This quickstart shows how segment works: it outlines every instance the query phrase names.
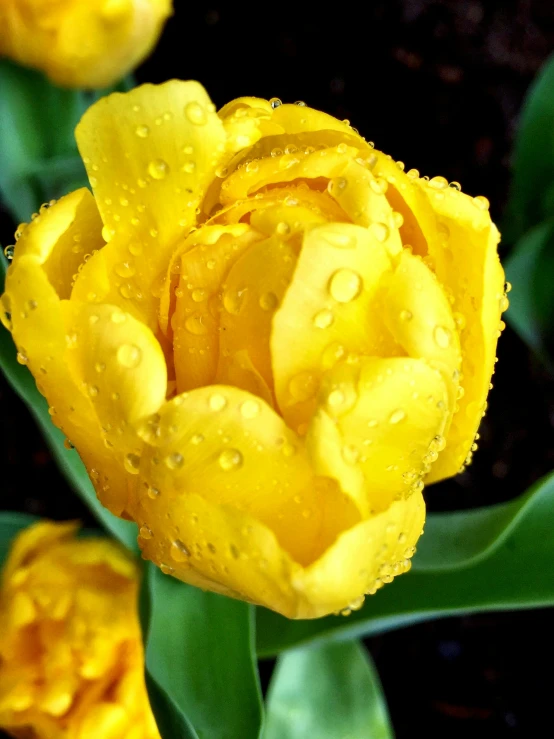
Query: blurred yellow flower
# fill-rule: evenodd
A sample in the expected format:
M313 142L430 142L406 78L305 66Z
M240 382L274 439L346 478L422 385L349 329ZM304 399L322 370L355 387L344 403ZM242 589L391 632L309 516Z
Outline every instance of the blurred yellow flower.
M172 11L172 0L31 0L0 0L0 56L6 56L21 64L41 70L54 82L62 86L89 88L104 87L115 83L134 68L150 53L157 41L166 20Z
M439 176L430 181L373 148L350 125L304 105L250 98L237 99L217 112L199 83L173 81L105 98L88 110L75 132L95 196L80 189L45 210L20 233L3 300L18 349L50 403L52 416L80 451L101 501L114 513L137 521L144 555L185 582L267 606L290 617L314 617L360 605L364 597L407 569L424 522L423 483L455 475L470 457L486 401L506 299L497 251L498 233L491 221L485 197L471 198Z
M3 570L0 606L0 727L14 736L41 739L157 739L159 735L149 704L144 681L144 658L137 612L138 571L135 564L119 547L105 539L75 539L77 524L40 522L23 531L15 540Z

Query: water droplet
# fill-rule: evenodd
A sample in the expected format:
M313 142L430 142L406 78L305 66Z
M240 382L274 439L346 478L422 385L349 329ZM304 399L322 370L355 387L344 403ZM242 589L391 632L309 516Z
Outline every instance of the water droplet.
M434 330L434 339L436 343L440 348L445 349L450 346L451 338L451 333L449 329L439 325L437 325Z
M208 333L208 328L204 322L205 318L205 314L198 313L188 316L185 322L185 327L187 331L194 335L204 335Z
M140 348L133 344L122 344L117 351L117 360L119 364L128 369L132 369L136 367L140 364L142 357L142 352Z
M114 269L117 275L123 278L133 277L135 273L135 268L132 262L126 262L128 261L117 264Z
M341 451L344 461L348 464L352 465L356 464L358 460L360 455L358 450L355 446L351 445L344 445Z
M407 310L402 310L400 313L400 319L405 322L411 321L413 317L413 315L411 311Z
M344 346L336 342L334 342L325 348L322 354L322 369L329 369L333 367L345 355L346 351Z
M313 318L313 323L315 327L321 329L325 329L332 325L334 321L334 317L333 312L327 309L318 312Z
M490 203L488 199L484 196L477 196L473 198L473 203L481 210L488 210L490 206Z
M181 453L174 452L166 456L165 461L166 466L171 470L175 470L179 469L184 465L184 459Z
M221 411L226 407L227 403L227 399L222 394L216 393L211 396L209 400L209 407L214 411Z
M152 538L153 534L151 530L147 525L142 525L144 526L141 526L139 531L140 537L146 540L148 540Z
M306 107L307 104L303 101L301 100L297 100L299 101L295 101L294 105L296 105L300 107Z
M510 282L506 282L504 288L505 293L509 293L512 289L512 285Z
M161 180L165 178L169 171L169 165L162 159L158 158L151 161L148 166L148 173L152 178L157 180Z
M345 190L349 182L343 177L337 177L331 179L328 184L327 189L330 194L334 197L340 196Z
M226 311L233 315L238 315L240 312L243 304L248 292L248 288L244 288L236 291L226 291L223 297L223 304Z
M300 402L306 401L315 395L318 383L314 375L309 372L302 372L291 379L289 383L289 392L295 401Z
M139 473L140 465L140 456L134 453L130 453L125 456L124 461L124 466L127 471L131 474L135 475Z
M274 311L279 303L277 296L272 292L267 292L262 294L259 300L259 304L263 311Z
M339 389L333 389L327 397L327 403L331 408L336 408L340 406L344 403L346 399L343 391Z
M203 442L205 437L202 434L199 433L195 434L191 437L191 443L194 445L198 445Z
M271 104L272 109L276 109L282 105L282 101L278 98L273 98L269 99L270 106Z
M199 103L195 101L190 101L185 107L185 114L188 120L195 125L205 125L208 119L206 109Z
M177 539L173 541L170 550L170 555L173 560L177 562L182 562L186 561L190 556L190 552L184 543L181 540Z
M228 175L228 167L224 166L219 166L215 171L216 177L223 179L224 178Z
M462 187L460 183L456 181L453 181L449 183L449 187L455 190L460 191L462 190Z
M174 568L164 563L163 562L160 566L160 569L164 575L172 575L174 572Z
M148 486L147 493L148 497L153 500L157 499L158 498L160 494L160 490L156 487L152 486Z
M242 465L243 461L243 457L240 451L236 449L229 448L223 450L218 457L218 461L221 468L225 471L229 471L239 469Z
M99 391L98 387L93 385L89 385L88 390L88 392L91 397L95 397L97 396Z
M135 128L135 132L137 136L141 138L145 138L149 135L150 131L149 127L146 125L139 125Z
M275 229L276 233L282 236L288 235L289 234L291 229L290 228L289 224L284 221L282 221L277 224Z
M448 182L445 177L439 176L435 176L429 180L429 186L435 189L440 190L445 188L448 186Z
M259 414L260 410L260 404L255 400L246 400L241 404L240 409L242 416L247 419L253 419Z
M371 224L371 229L377 240L382 243L386 241L389 236L390 231L387 225L383 223L379 222L375 222Z
M356 241L355 237L349 234L338 231L328 231L324 231L321 237L334 248L351 249L356 246Z
M203 289L198 288L192 291L191 297L194 302L201 302L205 300L206 296L206 291Z
M13 245L8 245L10 246L6 246L4 250L4 254L6 258L8 261L12 261L14 256L15 246Z
M333 274L329 283L329 291L332 297L338 302L343 303L347 303L352 301L360 294L362 287L362 281L360 276L354 271L347 269L341 269Z
M399 423L405 419L406 415L405 411L399 408L392 412L389 418L389 423L394 425Z

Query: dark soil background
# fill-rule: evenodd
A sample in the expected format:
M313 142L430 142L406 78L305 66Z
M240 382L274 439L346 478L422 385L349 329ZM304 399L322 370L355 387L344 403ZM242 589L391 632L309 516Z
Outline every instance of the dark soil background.
M137 71L137 80L159 82L171 77L199 79L219 106L239 95L276 96L288 102L301 99L342 119L346 118L380 148L431 176L439 174L462 183L464 191L489 197L494 218L500 222L509 184L509 158L522 100L539 67L554 48L554 6L548 1L394 0L327 6L316 4L259 5L251 12L244 6L175 1L176 10L153 57ZM478 615L428 623L367 640L381 674L397 739L415 737L531 737L552 735L551 713L554 608L537 611ZM480 447L471 467L461 476L426 490L430 511L475 507L514 498L554 466L554 382L509 327L500 340L498 367L487 416L482 425ZM91 524L90 517L66 486L24 406L3 383L0 389L3 467L2 507L60 519L79 516ZM4 215L0 234L3 238L13 226ZM264 683L270 675L271 664L262 665Z

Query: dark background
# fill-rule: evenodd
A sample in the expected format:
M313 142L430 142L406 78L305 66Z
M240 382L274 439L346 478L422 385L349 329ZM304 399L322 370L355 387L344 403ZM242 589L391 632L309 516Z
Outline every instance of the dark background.
M439 174L462 183L464 191L489 197L493 216L500 223L509 183L510 154L522 100L539 67L554 48L554 4L530 0L480 2L476 0L382 0L359 7L352 4L262 4L251 7L175 0L176 9L153 56L137 72L137 80L159 82L172 77L197 79L205 85L218 107L236 96L280 97L285 103L300 100L350 122L381 149L430 176ZM381 675L397 739L410 739L420 734L429 737L533 737L552 734L551 719L554 609L515 613L485 614L428 623L367 640ZM553 467L554 382L509 327L500 340L498 369L474 464L461 476L426 490L429 509L436 511L485 505L515 497ZM2 506L59 519L79 516L92 525L89 515L69 492L22 403L2 384L0 388L3 464ZM3 244L13 226L4 214L0 226ZM269 678L271 663L261 666L264 683ZM504 257L510 245L502 245Z

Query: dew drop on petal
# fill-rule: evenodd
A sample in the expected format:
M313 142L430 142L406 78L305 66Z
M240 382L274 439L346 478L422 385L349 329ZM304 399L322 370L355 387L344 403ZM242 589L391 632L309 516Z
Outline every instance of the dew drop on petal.
M205 108L199 103L195 101L190 101L185 107L185 116L192 124L197 125L204 125L208 120L207 116L207 112Z
M313 318L313 323L316 328L323 329L327 328L333 324L334 320L334 316L331 310L325 309L315 314Z
M127 472L131 474L135 475L139 473L140 465L140 456L134 453L130 453L125 456L124 461L124 466Z
M120 365L128 369L136 368L140 364L142 357L142 352L140 348L133 344L122 344L117 351L117 360Z
M236 449L228 448L221 451L218 458L219 465L225 472L238 469L243 465L243 457L240 451Z
M332 297L338 302L343 303L347 303L352 301L360 294L362 287L362 278L355 272L348 269L340 269L333 274L329 283L329 291Z
M162 159L158 158L151 161L148 165L148 173L152 178L157 180L161 180L165 178L169 171L169 165Z
M186 561L190 556L190 552L184 543L181 540L177 539L172 542L170 550L170 555L173 560L177 562L182 562Z
M399 423L405 419L406 415L405 411L399 408L393 411L389 417L389 422L394 425Z

